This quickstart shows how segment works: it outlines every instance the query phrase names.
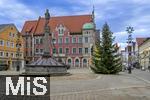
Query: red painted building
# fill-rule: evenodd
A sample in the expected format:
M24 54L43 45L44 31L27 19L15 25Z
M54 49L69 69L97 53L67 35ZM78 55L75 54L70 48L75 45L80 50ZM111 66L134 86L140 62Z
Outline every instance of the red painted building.
M91 49L93 45L95 40L95 36L96 32L94 20L94 13L90 15L85 15L67 16L51 17L49 21L50 30L52 34L53 35L48 38L51 38L50 44L53 43L53 45L49 45L51 55L55 57L59 60L67 64L71 65L71 67L88 67L91 56ZM38 20L36 20L26 21L24 25L21 33L22 33L24 40L24 47L25 45L24 53L26 61L26 63L27 63L36 59L43 53L43 35L44 29L45 19L41 17L39 17Z

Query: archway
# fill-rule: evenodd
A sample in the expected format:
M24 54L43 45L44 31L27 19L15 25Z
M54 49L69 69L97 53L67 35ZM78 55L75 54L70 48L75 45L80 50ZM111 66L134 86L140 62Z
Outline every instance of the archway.
M72 61L73 60L69 59L68 58L67 63L71 68L72 62Z
M75 62L75 67L80 67L79 59L76 59Z
M87 67L87 59L83 59L83 67Z

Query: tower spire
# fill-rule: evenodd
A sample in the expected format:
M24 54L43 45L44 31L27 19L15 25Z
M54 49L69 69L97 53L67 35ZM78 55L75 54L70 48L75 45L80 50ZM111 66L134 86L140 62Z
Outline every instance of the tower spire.
M93 4L93 6L92 17L93 23L95 19L95 8Z
M95 6L93 5L92 18L92 22L94 25L94 26L96 30L95 18Z

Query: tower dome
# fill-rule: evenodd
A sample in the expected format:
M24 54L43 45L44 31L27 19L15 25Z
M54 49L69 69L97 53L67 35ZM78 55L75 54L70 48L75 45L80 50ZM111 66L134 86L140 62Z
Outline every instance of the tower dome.
M83 29L87 30L92 29L94 29L94 25L91 21L91 23L85 23L82 28Z

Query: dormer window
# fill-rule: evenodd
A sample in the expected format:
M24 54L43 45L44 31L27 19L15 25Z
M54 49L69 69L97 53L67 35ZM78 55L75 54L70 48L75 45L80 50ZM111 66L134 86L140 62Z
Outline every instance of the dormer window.
M59 30L59 34L63 34L64 33L64 29L62 28L60 29Z
M55 29L58 31L58 35L63 35L65 31L65 27L61 24Z

